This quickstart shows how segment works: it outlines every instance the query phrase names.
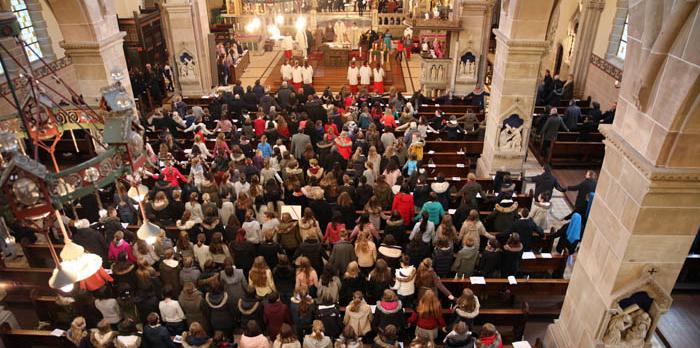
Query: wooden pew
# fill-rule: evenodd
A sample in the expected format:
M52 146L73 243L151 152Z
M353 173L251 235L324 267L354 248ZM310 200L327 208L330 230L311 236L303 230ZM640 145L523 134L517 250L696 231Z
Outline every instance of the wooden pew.
M523 274L528 274L532 276L539 275L557 277L564 273L566 266L567 256L561 255L554 255L550 258L546 258L542 257L542 254L535 254L536 258L534 259L522 259L520 265L520 272Z
M34 268L51 268L55 267L55 266L48 244L29 244L22 247L24 254L30 266ZM64 244L54 244L54 248L57 254L60 254Z
M46 347L59 348L71 348L76 347L64 336L58 337L51 334L51 331L47 330L38 330L16 329L10 330L12 331L0 333L0 337L7 348L23 347L34 348L42 348Z
M445 180L450 182L453 187L458 190L467 182L467 173L461 173L464 175L458 176L445 176ZM490 191L494 191L494 181L490 178L478 178L477 181L481 186L483 191L487 192ZM522 180L516 177L512 179L516 186L515 189L516 192L521 193L524 184ZM434 175L427 178L427 182L433 182L435 179Z
M435 152L454 152L463 151L466 153L480 155L483 150L483 141L433 141L427 140L424 149L424 154L431 150Z
M552 143L546 162L555 167L569 167L571 166L582 167L601 166L605 152L605 145L601 142L575 142L561 141L557 140Z
M5 283L10 286L14 285L36 287L39 295L51 295L55 294L55 290L51 289L48 284L49 278L51 277L53 269L51 268L0 268L0 283Z
M450 112L455 113L460 113L464 114L468 110L469 110L475 113L483 112L483 107L479 106L472 105L452 104L422 104L419 108L419 112L428 112L433 113L436 111L441 111L446 113Z
M424 152L423 163L427 163L432 160L436 164L451 164L462 163L466 165L470 163L471 154L464 153L450 152Z

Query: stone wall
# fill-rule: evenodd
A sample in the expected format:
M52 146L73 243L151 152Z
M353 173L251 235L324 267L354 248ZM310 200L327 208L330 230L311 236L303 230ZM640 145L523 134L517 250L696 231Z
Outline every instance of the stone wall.
M619 88L615 86L616 78L607 72L598 64L591 62L589 66L583 98L591 96L593 101L600 102L602 110L607 110L613 103L617 101L619 93Z

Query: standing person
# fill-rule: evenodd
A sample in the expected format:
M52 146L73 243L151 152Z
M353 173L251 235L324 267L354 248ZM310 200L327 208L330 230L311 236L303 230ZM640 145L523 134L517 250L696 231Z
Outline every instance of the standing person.
M295 60L292 70L292 84L294 88L294 91L299 91L303 86L303 67L299 66L299 65Z
M359 68L357 68L354 60L353 60L348 68L347 73L347 77L348 83L350 87L350 92L355 95L358 91L358 82L359 84L358 78L360 75Z
M373 78L374 82L374 92L376 93L383 94L384 92L384 82L385 72L383 68L381 67L380 63L377 63L374 69L372 69Z
M482 326L477 343L478 348L501 348L503 345L501 336L494 325L490 323L486 323Z
M292 66L293 65L289 64L289 59L285 59L284 62L280 68L280 72L282 75L282 81L291 81L292 79Z
M174 295L172 288L167 286L163 289L164 295L163 293L164 299L159 304L159 310L163 322L171 336L174 336L183 332L186 328L185 315L178 301L173 299Z
M314 320L312 326L311 333L305 336L303 342L303 348L332 348L333 344L330 338L323 333L325 329L323 323L319 320Z
M597 175L593 170L588 170L583 181L576 185L567 187L567 190L574 191L578 191L575 203L574 211L567 217L565 219L571 216L575 212L579 213L583 217L587 217L587 210L589 203L589 194L595 191L597 183Z
M302 68L302 74L303 84L311 86L313 82L313 67L309 64L307 60L305 60L304 65ZM305 48L303 52L306 52Z
M265 325L267 329L267 333L269 337L276 337L281 331L285 325L288 326L293 324L290 311L287 305L280 301L279 295L276 291L267 296L268 303L264 304L263 317Z
M287 32L285 36L282 37L281 47L284 52L284 55L287 60L290 60L292 57L292 51L294 46L294 42L289 32Z
M367 61L364 61L362 66L358 69L358 73L360 78L360 85L365 91L369 90L370 81L371 81L372 70L368 65Z
M353 295L353 300L347 305L343 321L343 325L350 326L354 329L358 336L363 336L368 333L371 329L372 315L372 311L369 305L365 301L361 291L356 291Z
M433 341L437 338L438 332L438 328L442 328L445 332L445 322L442 313L440 302L436 294L428 288L421 297L415 311L412 314L408 320L410 324L415 324L416 326L415 333L417 337L425 337Z
M543 140L542 143L541 153L547 163L547 158L552 142L556 140L560 129L564 129L567 133L569 131L561 117L557 113L557 108L552 108L549 115L542 128L541 133L540 131Z

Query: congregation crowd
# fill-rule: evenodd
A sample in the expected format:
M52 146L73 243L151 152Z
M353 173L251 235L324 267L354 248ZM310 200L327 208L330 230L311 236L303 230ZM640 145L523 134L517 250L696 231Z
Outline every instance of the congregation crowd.
M474 115L445 118L439 112L429 119L416 117L425 98L418 92L409 100L392 89L387 96L343 90L335 94L328 89L318 96L306 83L297 94L284 83L275 93L258 83L253 86L234 85L232 92L220 92L206 108L187 105L181 98L140 120L151 165L115 184L112 204L98 215L96 209L82 209L83 217L70 222L73 241L103 258L105 269L80 283L80 287L69 294L76 317L66 335L78 347L172 347L176 342L185 347L226 347L234 344L234 335L241 335L236 344L241 347L358 347L364 343L381 348L398 348L402 342L418 347L442 344L451 347L502 347L502 338L493 324L473 325L481 304L470 288L454 295L442 283L440 278L479 275L494 277L518 276L522 253L532 250L531 240L551 227L550 197L554 188L564 190L548 171L529 180L536 182L536 200L530 209L520 208L513 199L515 184L509 173L499 175L493 194L486 194L472 172L461 189L453 186L439 173L429 173L421 166L427 133L436 132L448 139L458 139L470 130L479 125ZM142 204L144 218L163 229L152 245L127 228L142 222L139 204L127 191L140 182L151 187ZM572 253L581 236L583 209L577 207L577 211L555 235L561 237L556 251ZM496 209L481 222L479 203L493 199ZM585 207L591 186L569 187L578 191Z

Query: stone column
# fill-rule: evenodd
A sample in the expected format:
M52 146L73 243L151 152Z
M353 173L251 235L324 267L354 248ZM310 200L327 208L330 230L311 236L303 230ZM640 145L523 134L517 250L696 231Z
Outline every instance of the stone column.
M553 0L543 0L535 2L522 0L504 1L500 16L500 27L494 30L497 41L494 69L489 108L486 120L486 127L483 151L477 163L477 176L489 176L499 170L521 172L527 151L528 136L531 126L537 80L543 53L548 46L545 40L548 17L552 6ZM512 141L506 142L501 136L503 121L514 113L523 121Z
M35 33L36 34L43 58L47 62L52 62L57 59L53 51L51 39L48 32L47 24L43 17L41 2L38 0L26 0L25 2L32 22Z
M700 135L700 101L697 84L700 73L700 56L696 40L700 32L699 4L695 2L681 2L669 7L652 1L639 1L629 7L630 17L626 65L635 69L625 69L614 124L599 127L606 138L606 152L595 196L560 316L548 329L544 345L548 347L609 347L620 331L622 337L616 347L649 347L654 327L662 314L651 312L651 329L641 332L641 342L631 343L632 330L614 330L610 322L610 309L618 307L620 298L631 292L642 291L638 286L639 278L653 278L656 287L649 294L657 303L670 294L700 223L700 159L697 140ZM646 88L653 88L655 93L645 93Z
M210 51L207 42L207 37L210 32L206 4L206 0L169 0L164 6L164 18L166 42L168 47L168 51L172 54L171 61L177 83L176 90L184 96L201 96L209 93L212 83L209 55Z
M574 87L574 96L581 97L584 92L585 83L589 66L590 66L590 59L595 41L602 11L605 5L605 0L584 0L582 6L574 50L572 60Z
M453 74L455 81L455 87L451 89L458 95L465 95L471 92L474 88L481 80L482 86L486 70L486 57L488 53L488 48L494 0L463 0L459 5L459 13L456 14L461 22L461 31L452 34L452 40L450 52L452 52L455 64L453 71L457 72L461 56L468 52L472 52L477 59L478 69L476 76L470 76L466 77ZM475 25L475 23L481 23L481 25Z
M132 92L123 47L125 33L119 31L115 9L112 2L107 2L87 0L48 0L47 2L54 14L61 30L64 40L60 44L65 50L66 56L71 56L78 81L79 91L83 96L86 103L96 106L101 98L100 89L114 82L112 73L120 73L123 77L122 83L131 96Z

